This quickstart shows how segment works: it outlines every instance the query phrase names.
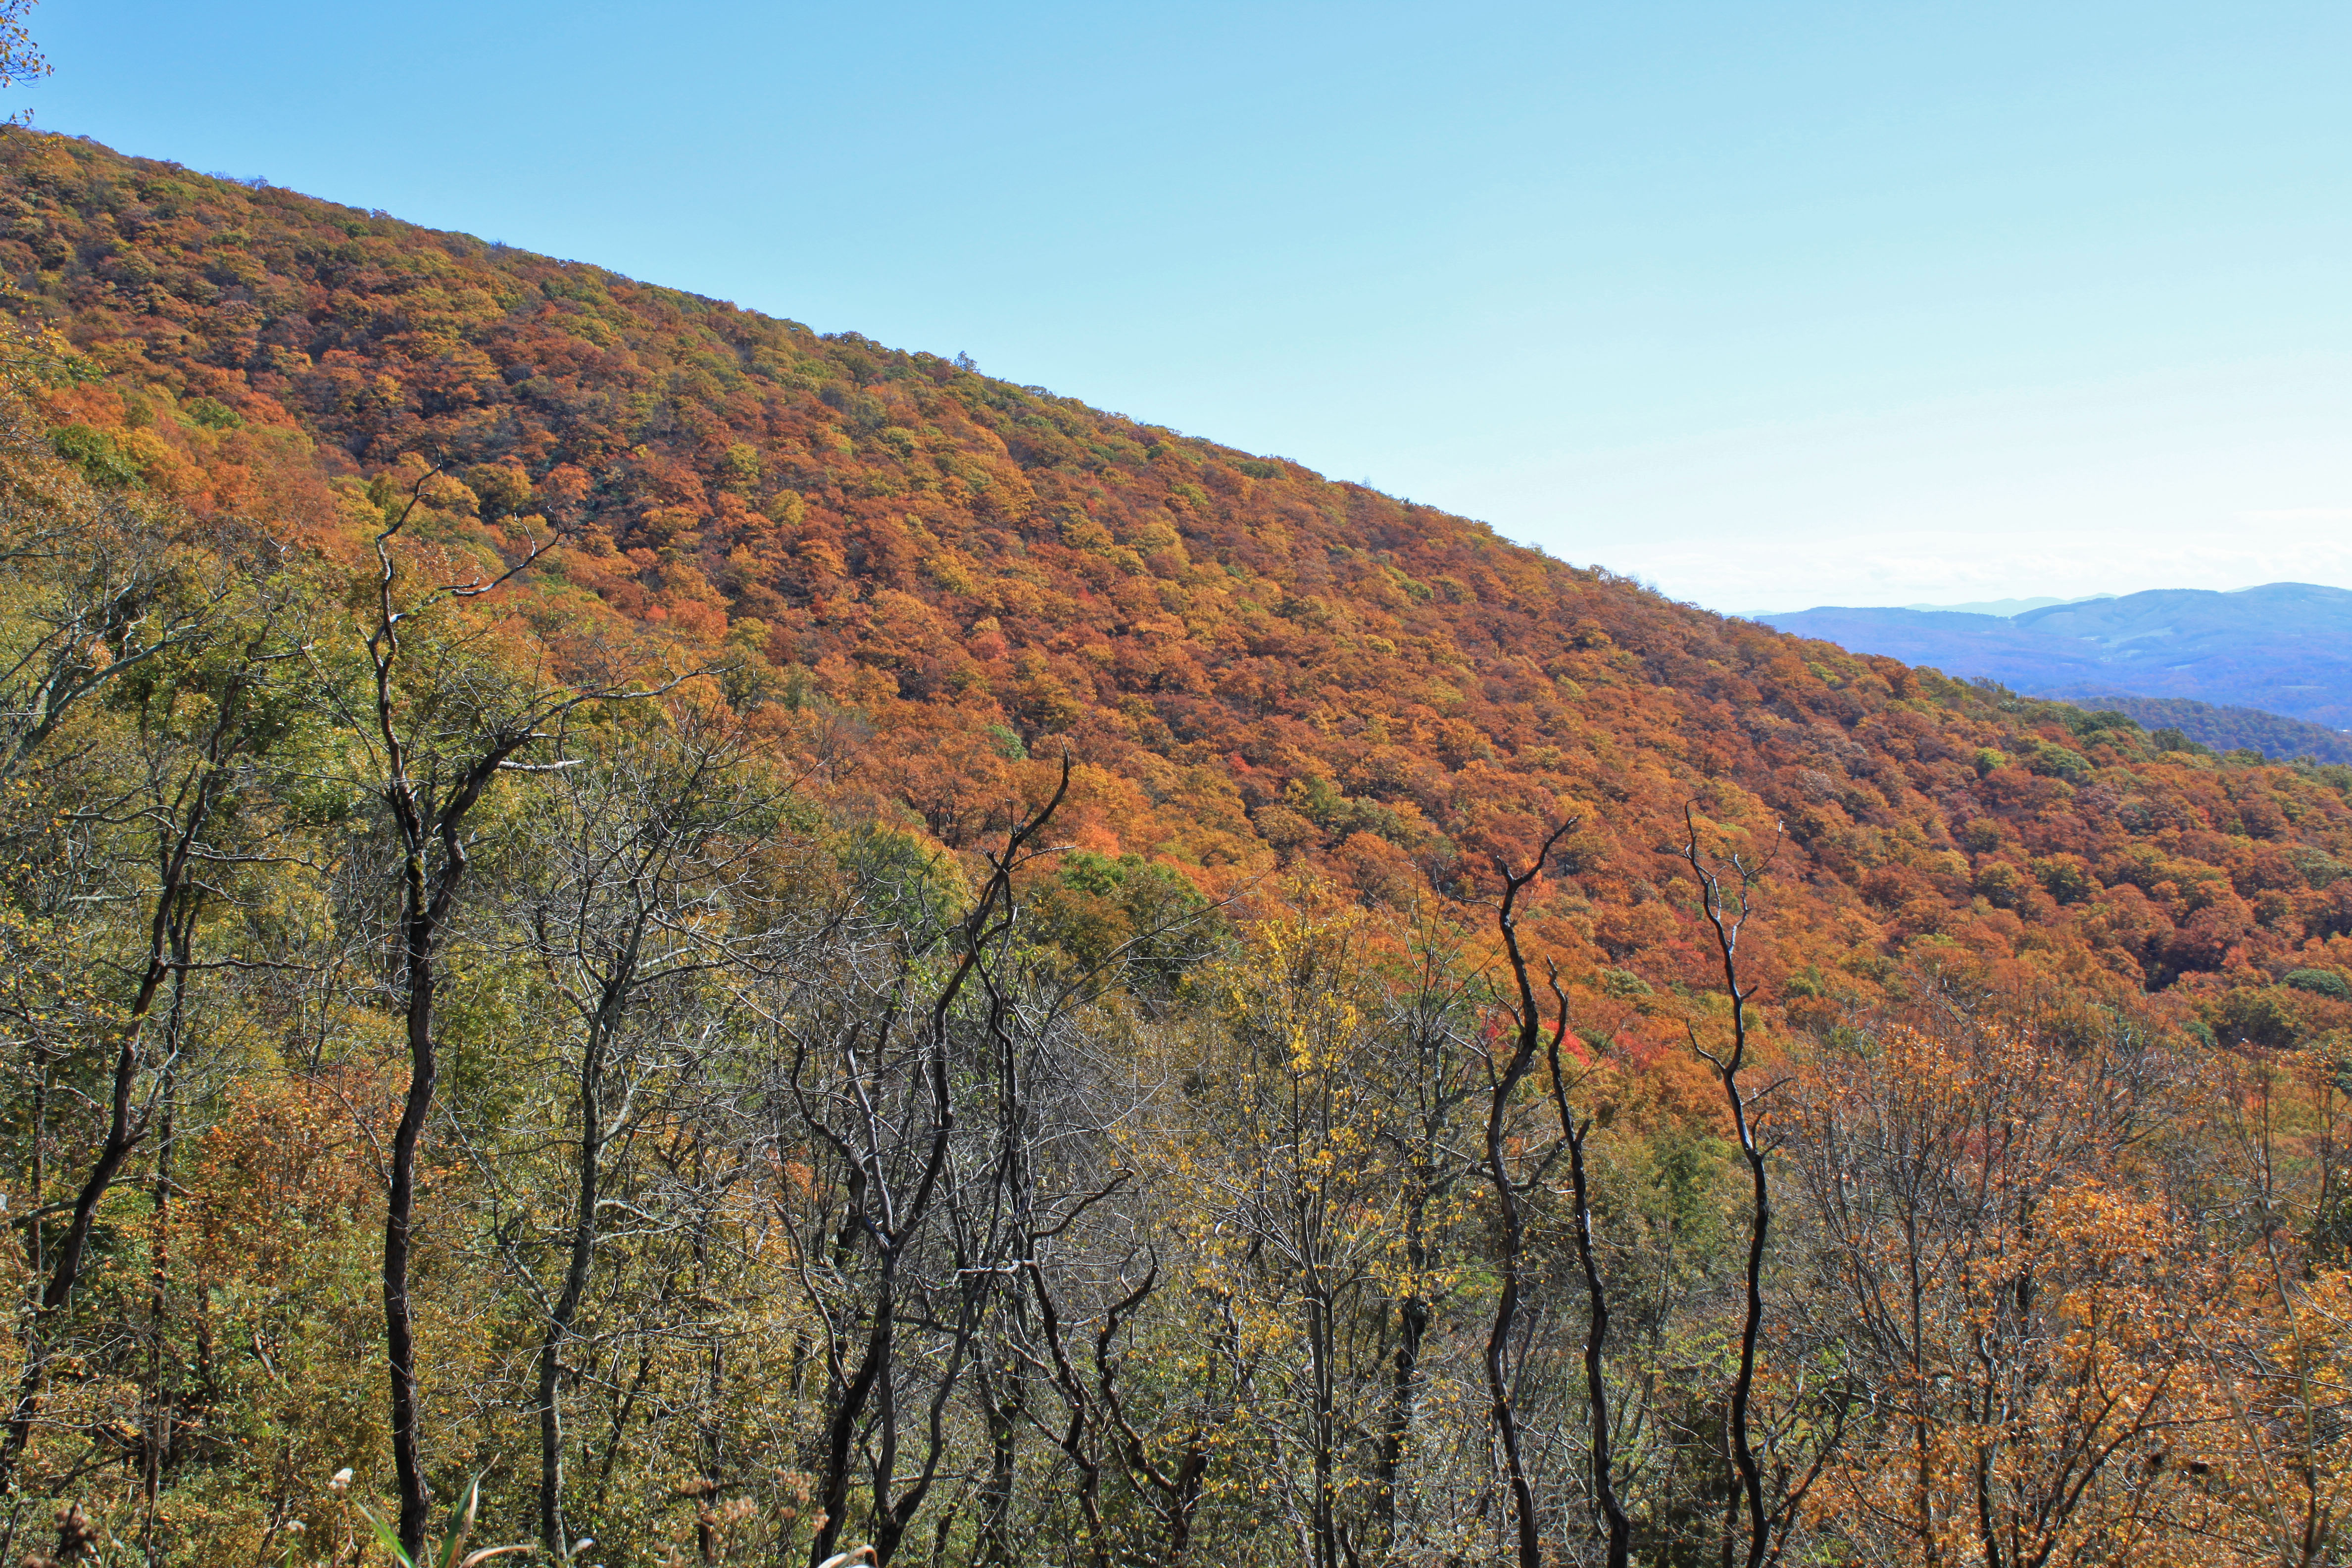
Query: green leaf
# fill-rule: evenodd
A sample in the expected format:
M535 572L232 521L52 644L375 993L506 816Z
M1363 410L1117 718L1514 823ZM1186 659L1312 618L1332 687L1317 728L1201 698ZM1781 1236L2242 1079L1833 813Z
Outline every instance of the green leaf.
M478 1509L482 1476L478 1473L459 1495L453 1507L440 1553L440 1568L456 1568L462 1554L465 1542L475 1522Z
M402 1547L397 1531L363 1506L358 1506L358 1510L370 1525L379 1544L404 1568L414 1568L414 1563Z

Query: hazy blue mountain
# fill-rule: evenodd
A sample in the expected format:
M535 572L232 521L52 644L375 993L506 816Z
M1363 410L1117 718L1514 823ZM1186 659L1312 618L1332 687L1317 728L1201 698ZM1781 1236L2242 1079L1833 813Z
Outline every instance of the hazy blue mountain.
M2059 605L2081 603L2090 598L2109 597L2113 595L2090 595L2076 599L2044 596L1948 604L1912 604L1901 607L1916 611L1963 613L2013 617L2031 611Z
M1942 669L1954 677L1992 679L2029 695L2116 692L2258 709L2338 730L2352 728L2352 590L2286 582L2237 591L2164 590L2054 605L2011 616L1886 607L1825 607L1759 618L1779 629Z

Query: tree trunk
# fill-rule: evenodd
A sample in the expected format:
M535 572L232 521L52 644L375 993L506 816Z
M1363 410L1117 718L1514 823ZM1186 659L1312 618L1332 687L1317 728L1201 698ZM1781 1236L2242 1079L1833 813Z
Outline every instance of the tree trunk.
M1521 874L1497 859L1505 889L1496 917L1517 994L1517 1015L1512 1049L1499 1075L1489 1068L1488 1107L1484 1150L1487 1177L1495 1191L1502 1222L1499 1262L1502 1283L1485 1349L1484 1363L1493 1423L1503 1458L1516 1529L1516 1556L1520 1568L1541 1568L1540 1533L1532 1490L1526 1472L1509 1383L1507 1359L1520 1301L1526 1226L1518 1197L1525 1188L1512 1178L1506 1156L1506 1117L1512 1099L1535 1067L1543 1030L1525 958L1516 936L1515 912L1518 896L1540 877L1556 844L1576 825L1572 817L1559 824L1541 845L1529 869ZM1559 1043L1568 1026L1563 1008L1552 1043L1556 1076Z
M886 1257L875 1303L875 1317L861 1359L827 1426L823 1456L824 1468L817 1502L820 1522L814 1534L809 1560L813 1568L833 1554L844 1523L842 1516L847 1507L849 1467L856 1429L893 1350L895 1259Z
M986 1568L1007 1568L1017 1561L1012 1529L1019 1438L1025 1405L1025 1381L1015 1360L1009 1353L999 1366L976 1373L974 1384L986 1426L989 1447L989 1477L982 1490L975 1563ZM1081 1467L1081 1474L1090 1480L1092 1472Z
M27 1353L0 1447L0 1496L9 1491L38 1406L48 1362L47 1331L72 1298L98 1206L148 1128L133 1115L132 1103L141 1065L142 1032L163 981L174 971L173 942L186 894L189 855L207 813L202 803L163 857L162 884L150 926L147 961L127 1017L119 1030L109 1100L109 1129L100 1152L77 1194L69 1223L56 1252L43 1293L27 1330ZM40 1224L36 1217L31 1224L37 1237Z
M1586 1287L1589 1326L1583 1352L1590 1415L1590 1467L1607 1538L1606 1568L1625 1568L1630 1560L1631 1524L1614 1485L1612 1426L1605 1373L1605 1352L1610 1323L1606 1294L1599 1270L1592 1234L1584 1141L1591 1128L1577 1130L1571 1121L1567 1127L1574 1204L1577 1248ZM1557 1083L1559 1066L1555 1054L1553 1068Z
M558 1564L569 1562L569 1542L562 1512L562 1462L560 1388L562 1355L589 1280L596 1233L596 1208L603 1135L600 1117L604 1028L602 1017L592 1022L581 1075L581 1139L576 1168L577 1187L574 1221L565 1277L544 1331L537 1383L541 1450L540 1526L541 1543Z
M1311 1523L1315 1568L1338 1568L1334 1467L1336 1437L1332 1331L1333 1303L1319 1291L1310 1292L1307 1302L1313 1434Z
M173 1405L167 1387L169 1359L165 1351L171 1277L170 1228L176 1125L176 1058L184 1034L186 982L192 935L188 922L180 922L174 936L173 994L167 1022L167 1051L159 1096L159 1135L156 1144L152 1194L153 1234L151 1253L149 1314L148 1419L142 1461L142 1544L151 1568L161 1568L166 1558L158 1519L162 1481L169 1458L174 1426Z
M413 915L406 924L408 980L406 1037L411 1070L402 1114L394 1137L382 1271L394 1463L399 1498L398 1534L411 1559L421 1559L429 1509L421 1454L415 1348L408 1281L413 1243L416 1155L437 1082L437 1059L433 1032L435 924L423 907L423 867L412 862Z
M1393 1357L1389 1411L1375 1473L1377 1517L1382 1532L1381 1547L1394 1543L1397 1479L1412 1426L1420 1357L1430 1320L1429 1304L1416 1293L1399 1302L1399 1340ZM1418 1276L1423 1265L1416 1244L1411 1265Z
M1722 1552L1727 1565L1734 1559L1738 1519L1744 1504L1748 1523L1747 1568L1762 1568L1770 1557L1775 1521L1764 1503L1761 1466L1753 1449L1749 1421L1763 1311L1761 1273L1771 1222L1770 1190L1765 1153L1759 1141L1741 1082L1748 1038L1746 1005L1756 991L1740 985L1737 949L1750 907L1752 885L1762 870L1737 856L1717 858L1701 849L1693 815L1685 806L1686 840L1675 855L1689 866L1702 895L1701 912L1710 927L1731 1006L1731 1042L1720 1057L1701 1051L1717 1071L1751 1184L1751 1207L1743 1277L1743 1308L1739 1361L1727 1403L1727 1432L1734 1484ZM1734 890L1725 889L1727 875Z

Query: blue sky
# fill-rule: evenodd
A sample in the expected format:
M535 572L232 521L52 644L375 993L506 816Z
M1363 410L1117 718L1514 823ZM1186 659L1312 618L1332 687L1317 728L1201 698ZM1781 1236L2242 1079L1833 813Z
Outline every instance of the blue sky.
M44 0L32 19L57 74L24 95L45 127L576 259L908 348L971 353L986 371L1488 520L1507 535L1731 612L2307 580L2352 586L2352 133L2344 88L2352 9L2340 4L814 4L680 0L657 7L494 0L384 6Z

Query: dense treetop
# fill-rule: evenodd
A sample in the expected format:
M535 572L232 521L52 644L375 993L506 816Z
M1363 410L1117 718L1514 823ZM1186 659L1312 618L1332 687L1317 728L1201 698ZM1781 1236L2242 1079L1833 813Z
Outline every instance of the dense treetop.
M2254 708L2210 703L2178 698L2146 698L2093 689L2053 693L2083 709L2120 711L2152 731L2175 731L2193 746L2217 752L2249 749L2273 760L2304 759L2322 763L2352 763L2352 735Z
M2284 1038L2335 1020L2344 1005L2287 974L2352 974L2352 771L2164 749L2126 716L2028 701L1675 604L1636 584L1509 543L1479 523L982 374L966 362L892 350L603 271L58 137L12 131L0 150L0 269L78 353L45 396L56 448L97 482L164 493L199 520L248 515L341 558L423 477L429 522L459 547L509 557L554 529L566 540L526 581L583 624L645 628L689 654L734 660L739 692L793 712L837 801L962 850L1009 794L1066 751L1080 764L1060 830L1103 863L1165 863L1220 896L1306 869L1376 904L1483 897L1495 852L1523 858L1559 816L1581 820L1531 929L1591 988L1696 982L1697 952L1660 859L1686 800L1736 838L1763 846L1784 823L1766 975L1792 1008L1873 994L1901 959L1936 958L1999 983L2049 980L2083 999L2168 990L2211 1028Z

